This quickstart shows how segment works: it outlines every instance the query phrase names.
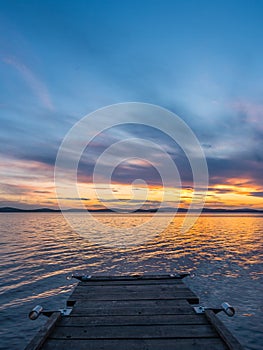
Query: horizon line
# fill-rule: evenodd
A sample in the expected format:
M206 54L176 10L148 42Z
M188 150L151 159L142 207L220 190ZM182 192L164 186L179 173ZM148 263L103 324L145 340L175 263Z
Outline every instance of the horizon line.
M62 212L60 213L67 212L87 212L85 211L94 212L98 212L125 213L146 213L163 212L161 213L168 212L195 212L200 211L200 209L195 209L189 210L185 208L178 208L178 209L170 207L164 208L158 211L158 208L146 209L139 209L132 211L123 209L121 210L116 208L110 209L106 208L94 209L82 209L70 208L65 210L49 208L42 207L40 208L30 209L11 207L5 206L7 207L0 207L0 213L7 213L7 212L11 213L26 212L48 212L53 213ZM207 213L211 212L218 213L222 212L246 213L263 213L263 209L245 208L238 208L233 209L225 208L208 208L210 207L201 209L201 214L202 212Z

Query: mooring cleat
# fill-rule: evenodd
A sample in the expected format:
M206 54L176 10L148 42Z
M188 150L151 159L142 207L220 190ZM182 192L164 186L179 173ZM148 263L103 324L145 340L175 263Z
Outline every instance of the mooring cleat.
M231 317L233 317L235 313L235 311L234 307L229 304L230 303L224 302L221 304L221 308L215 308L199 306L195 306L194 309L197 314L201 314L205 313L206 310L210 310L214 312L216 314L222 311L228 316Z

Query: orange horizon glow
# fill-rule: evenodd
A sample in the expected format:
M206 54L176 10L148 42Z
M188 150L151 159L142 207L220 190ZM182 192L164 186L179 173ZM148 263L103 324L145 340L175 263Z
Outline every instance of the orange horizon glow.
M13 161L4 159L0 164L1 183L0 186L0 207L11 206L21 208L37 208L41 207L58 208L58 203L53 176L54 167L37 162L19 161ZM261 195L262 189L257 184L251 185L251 179L230 178L225 180L224 184L221 183L210 185L206 197L205 207L214 208L237 209L242 208L263 209L263 204ZM165 201L165 206L170 207L177 207L180 195L179 208L187 208L191 202L193 191L191 184L187 187L181 189L171 188L154 185L147 186L136 184L133 186L129 184L111 183L111 190L116 200L120 200L123 206L131 205L130 200L146 201L146 205L150 208L158 207L161 202ZM105 208L105 203L99 200L96 191L96 186L101 188L100 194L106 202L110 198L107 194L106 190L104 195L103 189L107 185L102 183L94 185L91 183L78 182L79 196L83 205L89 209ZM80 199L66 197L63 201L63 205L69 208L79 208L80 204Z

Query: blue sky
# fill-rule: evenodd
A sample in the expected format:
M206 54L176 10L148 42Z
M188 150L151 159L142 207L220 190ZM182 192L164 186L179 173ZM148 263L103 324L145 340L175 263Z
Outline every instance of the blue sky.
M58 147L65 134L75 122L96 109L110 104L129 101L147 102L165 107L179 115L195 132L206 152L211 185L251 186L246 196L259 198L263 191L262 169L263 121L263 25L262 19L263 1L219 1L145 1L66 1L8 1L0 0L0 29L2 34L0 38L0 155L2 160L1 173L1 204L26 204L26 179L32 182L32 167L36 170L35 187L39 176L47 182L52 179L52 169ZM25 180L22 185L19 181L19 177Z

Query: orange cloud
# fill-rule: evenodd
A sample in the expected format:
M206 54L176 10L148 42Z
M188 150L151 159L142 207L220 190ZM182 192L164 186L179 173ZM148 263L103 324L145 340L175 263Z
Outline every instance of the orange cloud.
M3 157L0 160L0 205L5 207L5 203L12 203L13 206L21 207L26 206L41 207L45 206L57 208L58 205L53 177L53 166L34 161L23 160L19 160ZM164 201L165 205L177 207L178 203L180 207L187 208L192 200L193 190L191 186L181 188L163 188L162 186L141 184L133 184L135 185L113 183L110 187L110 193L105 183L100 184L84 183L80 182L78 185L79 194L80 198L74 198L68 195L61 199L67 208L78 208L81 204L91 209L102 208L108 203L116 201L124 206L128 205L132 206L144 201L150 207L158 206L160 202ZM262 199L263 191L261 187L252 184L251 178L229 178L222 184L215 184L210 186L207 194L206 203L206 207L217 208L254 208L263 209ZM65 178L65 183L69 188L72 185L71 180Z

